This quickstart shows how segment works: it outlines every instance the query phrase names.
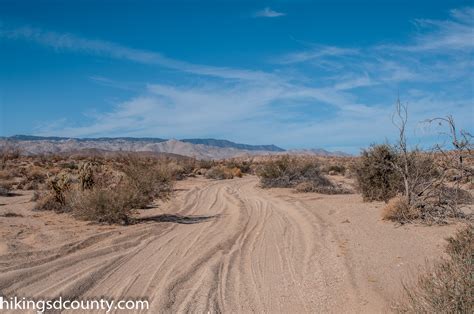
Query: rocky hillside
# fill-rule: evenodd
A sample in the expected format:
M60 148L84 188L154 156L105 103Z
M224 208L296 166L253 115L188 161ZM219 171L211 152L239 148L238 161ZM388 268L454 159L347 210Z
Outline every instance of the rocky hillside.
M274 145L252 145L235 143L227 140L209 139L189 139L177 140L173 139L169 140L160 138L132 138L128 137L112 138L75 138L53 137L41 137L26 135L16 135L16 136L0 138L0 145L12 144L18 147L26 154L70 153L84 150L119 151L169 153L201 159L219 159L244 156L274 154L307 154L331 156L343 154L333 153L324 150L288 151Z

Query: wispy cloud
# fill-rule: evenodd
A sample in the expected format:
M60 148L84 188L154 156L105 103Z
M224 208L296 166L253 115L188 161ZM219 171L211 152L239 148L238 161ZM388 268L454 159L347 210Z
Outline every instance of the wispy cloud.
M314 47L309 50L291 53L277 58L275 58L274 62L282 64L292 64L305 62L310 61L318 60L330 57L335 57L355 55L358 53L358 49L352 48L344 48L331 46L317 45L313 45Z
M306 49L272 59L270 72L193 64L169 58L157 52L134 49L114 43L41 30L28 27L0 31L0 37L28 40L59 50L76 51L173 69L198 80L172 85L163 82L143 83L134 96L118 102L113 110L89 116L87 122L80 125L65 121L41 128L40 134L62 134L72 136L145 136L178 137L215 136L249 142L272 142L286 147L305 146L318 146L356 151L358 147L389 138L393 132L390 120L393 102L399 90L404 101L409 103L411 129L415 128L417 122L429 117L454 113L460 127L471 128L474 102L472 88L474 81L472 8L452 10L449 20L416 20L417 30L413 37L405 42L363 47L345 47L313 45ZM120 87L124 84L98 75L90 78L101 84Z
M286 14L282 12L278 12L274 10L273 10L269 7L265 7L265 8L261 10L256 12L254 15L254 17L262 17L271 18L280 17L286 15Z
M50 47L60 51L65 50L74 51L126 60L146 64L160 66L188 73L212 76L225 79L255 80L270 79L276 79L271 74L260 71L194 64L170 58L156 52L131 48L115 43L107 41L83 38L72 34L55 32L27 26L14 28L10 28L0 25L0 38L26 40Z
M398 48L402 50L423 52L421 51L435 52L438 50L448 51L459 50L472 51L474 48L474 8L452 9L450 15L451 19L447 20L418 19L413 22L419 27L420 32L413 43L403 46L395 46L392 48ZM427 30L431 32L426 33Z

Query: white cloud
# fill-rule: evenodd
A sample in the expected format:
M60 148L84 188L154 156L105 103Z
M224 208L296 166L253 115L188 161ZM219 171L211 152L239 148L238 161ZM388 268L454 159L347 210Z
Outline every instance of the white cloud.
M285 13L279 12L273 10L269 7L267 7L255 13L254 17L264 17L271 18L278 17L286 15Z
M151 136L175 138L215 136L253 143L274 143L285 147L307 146L319 146L357 151L354 147L366 146L375 141L382 141L393 134L390 113L399 88L403 100L409 103L411 129L415 128L418 121L435 116L454 114L460 127L470 128L474 99L472 88L474 81L471 43L465 42L472 34L472 9L453 10L449 21L418 20L416 24L424 29L403 45L399 43L360 48L313 45L307 50L293 53L274 59L273 72L268 72L193 64L165 57L159 53L129 48L118 44L30 28L22 28L0 32L0 36L30 40L56 49L77 51L174 69L190 76L198 74L200 83L171 85L160 83L142 85L130 99L118 102L112 111L95 115L82 125L68 124L64 121L42 128L40 133L51 135L63 134L70 136ZM116 82L105 77L96 75L90 79L109 86L124 87L123 82Z
M59 50L64 50L77 51L92 54L127 60L140 63L160 66L188 73L218 77L224 79L254 80L277 79L272 74L259 71L194 64L170 58L156 52L131 48L116 43L100 40L88 39L66 33L53 32L27 26L23 27L8 29L0 26L0 37L11 39L22 39L31 41Z
M351 55L355 55L358 53L358 49L348 48L344 48L331 46L315 45L317 46L310 49L311 50L292 53L286 55L278 58L275 58L274 62L281 64L290 64L301 63L309 61L319 60L330 57L337 57Z
M405 45L393 45L381 46L381 48L385 48L393 50L400 50L412 52L429 52L433 53L440 52L462 51L467 52L474 50L474 8L466 8L451 10L449 20L417 19L413 22L419 28L419 33L415 36L414 41Z

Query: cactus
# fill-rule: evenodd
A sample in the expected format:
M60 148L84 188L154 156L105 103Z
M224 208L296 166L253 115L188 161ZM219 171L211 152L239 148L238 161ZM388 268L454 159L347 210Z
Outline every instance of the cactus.
M81 188L82 192L83 191L87 189L92 189L92 188L94 184L94 164L91 162L85 162L80 165L79 170L79 176Z
M53 195L55 199L55 201L62 205L65 205L66 201L65 200L65 193L70 187L70 177L65 173L61 173L56 176L53 177L48 180L48 184L53 193Z

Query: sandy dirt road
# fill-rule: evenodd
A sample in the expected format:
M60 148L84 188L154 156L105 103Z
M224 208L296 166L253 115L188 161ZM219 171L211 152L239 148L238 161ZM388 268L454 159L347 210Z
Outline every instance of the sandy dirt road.
M428 258L441 257L445 236L453 233L456 226L434 227L409 226L401 227L380 220L380 206L364 204L357 195L326 196L315 194L297 194L284 189L264 190L257 187L258 182L255 177L249 176L241 179L214 181L195 179L180 182L175 198L157 208L142 212L143 222L132 226L101 229L92 233L77 233L74 238L48 248L5 253L0 256L0 292L4 295L53 298L59 296L83 299L103 296L114 299L133 298L147 298L154 313L179 313L184 312L207 313L244 313L385 312L390 311L390 301L400 290L400 280Z

